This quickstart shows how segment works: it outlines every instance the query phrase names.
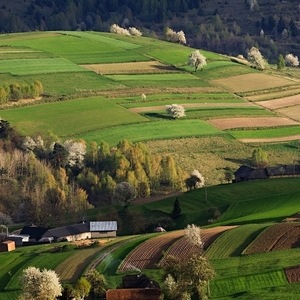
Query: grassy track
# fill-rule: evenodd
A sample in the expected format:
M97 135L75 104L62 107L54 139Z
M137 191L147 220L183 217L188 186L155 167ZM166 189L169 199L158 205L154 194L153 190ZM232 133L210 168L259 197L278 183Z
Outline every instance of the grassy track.
M282 137L295 135L300 134L300 126L283 126L285 127L273 128L266 129L248 130L232 130L228 131L231 135L237 139L248 138L269 138Z
M269 225L263 224L248 224L246 225L242 225L227 231L223 233L220 237L216 239L213 243L207 250L205 254L209 259L213 259L222 258L241 255L244 249L258 236L261 231L265 229Z

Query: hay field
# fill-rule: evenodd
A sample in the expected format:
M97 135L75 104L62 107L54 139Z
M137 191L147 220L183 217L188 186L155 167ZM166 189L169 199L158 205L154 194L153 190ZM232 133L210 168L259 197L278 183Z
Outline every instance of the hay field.
M235 93L237 93L253 91L269 89L285 86L290 86L298 84L297 82L285 78L273 76L261 73L251 73L249 74L244 74L237 76L231 76L231 77L214 80L211 82L214 84L222 87Z
M283 109L278 109L277 112L288 117L292 119L300 122L300 104L294 106L282 108Z
M157 61L147 61L143 62L132 62L122 63L100 64L86 64L81 66L98 73L103 74L123 74L146 73L156 73L175 72L179 72L174 67L163 64Z
M224 130L236 128L247 128L268 127L284 126L291 125L300 125L300 123L289 119L288 118L278 117L258 117L256 118L231 118L215 119L209 120L209 123L221 130Z

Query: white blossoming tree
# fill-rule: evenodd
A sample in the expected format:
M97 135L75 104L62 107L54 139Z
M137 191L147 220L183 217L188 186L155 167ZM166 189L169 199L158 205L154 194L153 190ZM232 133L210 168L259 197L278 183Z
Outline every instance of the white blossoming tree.
M200 227L199 227L194 224L189 225L189 223L185 229L185 236L192 245L195 245L202 248L203 246L203 244L200 232L202 232L201 231Z
M29 268L23 270L22 274L20 277L20 281L22 285L22 293L20 299L33 300L51 300L56 299L56 297L61 295L62 287L59 279L55 271L45 269L41 271L39 268L31 267L27 267Z
M256 68L261 69L259 70L263 70L266 68L267 64L266 60L265 60L260 52L256 47L252 47L249 51L248 53L248 57L247 57L249 62Z
M64 146L67 151L68 151L68 156L67 161L68 159L68 164L71 168L74 167L82 168L84 164L84 162L86 151L86 146L84 142L76 142L72 140L67 140L64 142Z
M116 24L112 24L110 28L110 32L113 33L124 35L130 36L130 32L128 30L121 27Z
M133 36L142 36L142 32L138 29L134 27L129 27L129 33Z
M298 57L293 55L294 54L287 54L285 57L285 64L288 66L297 67L299 66L299 62Z
M183 106L175 104L171 104L173 105L166 105L166 112L170 115L175 119L177 119L181 117L184 117L185 115L185 110Z
M195 68L195 73L199 67L202 70L205 65L207 64L206 59L199 51L200 50L196 50L189 55L188 65L189 65Z
M178 32L175 31L168 27L166 30L165 34L167 41L168 41L176 43L186 44L186 39L185 34L182 30Z

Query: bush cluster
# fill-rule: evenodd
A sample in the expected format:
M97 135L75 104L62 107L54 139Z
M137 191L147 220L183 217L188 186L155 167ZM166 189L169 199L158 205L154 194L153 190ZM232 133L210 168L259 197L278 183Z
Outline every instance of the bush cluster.
M32 99L39 97L43 92L43 87L41 82L39 81L35 81L34 83L30 84L24 84L20 85L20 84L16 82L11 84L7 84L7 83L2 86L0 86L0 103L3 104L8 102L9 101L17 101L21 99Z

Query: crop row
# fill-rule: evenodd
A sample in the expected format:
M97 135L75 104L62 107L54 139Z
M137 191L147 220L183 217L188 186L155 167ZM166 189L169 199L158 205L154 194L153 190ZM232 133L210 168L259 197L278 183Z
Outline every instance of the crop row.
M246 249L245 254L251 254L271 251L282 237L290 231L293 227L298 225L299 224L285 223L279 223L267 228L258 238L254 240L254 242L250 244L250 246Z
M167 250L173 243L183 235L183 230L172 232L170 233L162 234L154 238L148 240L143 243L130 253L119 267L119 271L125 271L129 270L138 269L153 268L160 259L162 255L162 252Z
M160 266L164 266L166 262L168 256L173 256L182 259L188 259L192 254L197 253L201 253L202 249L197 246L190 243L188 241L186 237L182 237L179 241L173 244L170 248L168 252L159 263ZM203 250L205 250L212 244L215 239L225 231L234 227L236 226L219 226L219 227L204 229L201 230L201 236L203 244L204 245Z

